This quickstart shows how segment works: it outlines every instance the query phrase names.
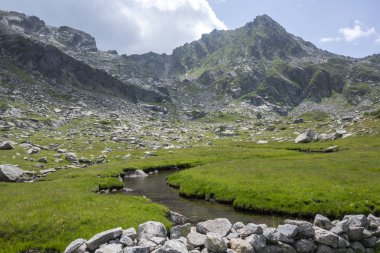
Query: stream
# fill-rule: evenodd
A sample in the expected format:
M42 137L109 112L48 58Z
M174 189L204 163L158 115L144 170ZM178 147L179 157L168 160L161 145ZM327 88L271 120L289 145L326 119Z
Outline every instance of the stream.
M177 212L189 218L191 223L195 224L202 221L218 218L228 218L232 224L239 221L245 223L266 224L269 226L275 227L284 221L283 217L264 215L259 215L241 211L235 210L232 206L199 199L190 199L179 196L178 190L167 185L166 179L171 173L175 173L175 171L160 171L159 173L151 175L147 177L131 178L124 179L124 186L129 189L132 189L133 191L125 193L129 195L146 196L154 202L167 206L172 211Z

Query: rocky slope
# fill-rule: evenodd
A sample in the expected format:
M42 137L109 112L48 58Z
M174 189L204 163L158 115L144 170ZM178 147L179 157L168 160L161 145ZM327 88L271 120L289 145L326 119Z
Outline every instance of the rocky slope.
M182 118L196 118L232 105L239 106L240 102L248 103L252 109L262 106L281 114L286 114L299 104L303 110L312 104L323 110L325 106L319 106L326 98L330 98L328 108L334 103L333 110L352 111L352 107L361 111L373 108L379 104L380 86L379 54L360 59L356 59L337 55L319 49L311 43L289 33L267 15L259 16L244 26L235 30L225 31L214 31L203 36L200 40L189 43L175 49L171 55L151 53L140 55L118 55L115 50L101 51L97 49L95 39L87 33L63 26L58 28L49 26L36 17L13 12L0 12L0 25L2 36L2 54L16 61L15 64L29 72L35 70L49 79L55 79L62 83L73 83L85 88L98 89L105 92L121 95L133 101L142 101L157 105L154 110L169 111ZM54 71L50 69L61 65L70 67ZM25 60L19 56L27 52Z

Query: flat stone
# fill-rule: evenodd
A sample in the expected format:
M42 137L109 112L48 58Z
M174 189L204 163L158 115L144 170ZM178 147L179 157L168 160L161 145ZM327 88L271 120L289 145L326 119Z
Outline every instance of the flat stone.
M96 249L101 245L111 240L121 236L123 231L121 227L117 228L105 231L97 234L87 241L87 246L90 251L94 251Z
M204 234L206 234L210 232L213 233L217 233L224 237L228 234L232 227L232 225L228 219L222 218L217 218L219 219L210 220L203 222L197 224L197 232Z
M187 238L187 240L188 244L194 247L199 247L204 245L206 239L206 235L195 232L192 232L188 234L186 238Z

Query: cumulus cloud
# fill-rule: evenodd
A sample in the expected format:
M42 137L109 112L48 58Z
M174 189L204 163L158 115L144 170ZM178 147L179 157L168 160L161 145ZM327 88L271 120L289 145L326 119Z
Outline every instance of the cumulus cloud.
M339 33L342 34L345 40L345 41L350 42L357 40L357 39L370 37L370 36L375 34L376 33L375 28L369 28L367 29L363 28L363 24L360 21L356 20L355 19L355 23L353 27L347 27L341 28L339 29Z
M323 43L336 42L342 41L341 40L341 38L339 37L324 37L326 38L322 38L319 40Z
M200 38L202 34L210 32L214 29L227 29L226 25L218 19L207 0L96 0L67 0L63 1L49 0L39 0L39 4L32 4L30 0L2 0L0 7L5 6L5 9L25 12L29 15L36 15L45 20L47 24L60 25L68 25L86 31L95 37L99 48L104 50L111 49L116 49L120 52L129 54L136 53L145 53L151 51L159 53L170 53L176 47Z

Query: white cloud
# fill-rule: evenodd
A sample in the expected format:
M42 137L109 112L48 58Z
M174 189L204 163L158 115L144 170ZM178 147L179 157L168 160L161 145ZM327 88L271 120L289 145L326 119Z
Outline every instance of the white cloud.
M95 37L99 48L105 50L116 49L121 53L145 53L151 51L159 53L170 53L176 47L200 38L203 33L208 33L215 29L227 29L226 25L218 19L207 0L99 0L95 1L83 0L68 0L62 1L40 0L38 4L29 0L0 0L5 9L24 12L29 15L37 15L48 24L57 26L66 25L88 32Z
M376 44L380 44L380 36L379 34L374 42Z
M322 38L319 40L323 43L336 42L342 41L341 40L341 38L339 37L328 37L324 38Z
M369 28L367 29L363 28L363 24L360 21L356 20L355 19L355 23L353 27L348 27L340 28L339 31L347 42L351 42L361 38L366 38L376 33L375 28Z

